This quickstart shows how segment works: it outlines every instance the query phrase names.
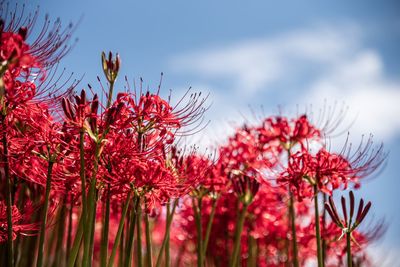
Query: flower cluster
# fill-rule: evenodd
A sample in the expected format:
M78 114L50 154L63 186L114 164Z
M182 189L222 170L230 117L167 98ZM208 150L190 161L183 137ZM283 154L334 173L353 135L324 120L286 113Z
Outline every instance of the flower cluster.
M374 235L362 232L358 226L363 222L371 206L361 201L356 215L353 191L349 196L349 207L342 197L343 218L339 215L332 196L351 187L358 189L364 179L380 168L386 157L382 146L375 147L370 139L364 141L354 150L348 141L340 152L330 151L324 143L331 130L339 121L329 114L327 122L317 124L306 114L290 118L281 115L266 118L256 125L243 125L210 155L201 154L197 147L181 146L181 139L204 128L203 115L208 108L206 96L188 91L175 105L170 97L163 98L159 87L155 90L143 90L142 83L132 91L126 78L126 90L114 93L120 73L121 61L118 55L101 53L102 66L107 86L100 85L100 91L91 86L78 92L72 92L77 83L59 87L51 81L59 60L68 52L72 25L63 30L58 19L52 29L46 16L43 30L32 40L30 33L37 15L24 19L14 14L10 22L0 21L0 121L0 244L0 266L29 266L29 259L36 259L36 266L169 266L172 262L179 266L293 266L304 266L317 260L319 266L336 266L344 264L346 254L348 267L355 263L369 263L365 247L383 232L381 225ZM324 206L321 201L328 199Z

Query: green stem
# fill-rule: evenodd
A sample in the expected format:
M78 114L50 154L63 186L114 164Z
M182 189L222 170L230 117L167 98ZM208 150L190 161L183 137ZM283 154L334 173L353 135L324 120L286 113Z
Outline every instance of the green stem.
M138 197L135 195L132 208L130 212L130 220L128 234L128 238L126 248L125 257L125 266L130 267L132 266L133 246L135 230L136 221L136 217L137 211L139 207L138 205L139 201L138 202Z
M294 199L293 194L292 194L289 189L289 196L290 194L289 201L289 213L292 235L292 239L293 259L293 265L294 267L298 267L299 266L298 255L297 238L296 229L295 218L295 214Z
M320 226L318 200L318 189L316 184L314 184L314 195L315 213L315 217L316 231L317 249L318 267L323 267L322 253L321 244Z
M45 235L46 229L47 217L49 202L49 198L51 186L52 171L54 162L53 161L49 161L48 163L48 167L46 183L45 195L45 199L41 221L41 225L39 241L38 255L37 262L37 267L42 267L43 265L43 257L44 247Z
M87 213L87 209L86 188L86 180L85 167L84 146L84 138L85 133L83 129L81 129L80 134L80 141L79 145L80 153L80 171L81 189L82 207L82 211L81 216L82 216L86 219ZM89 241L86 237L86 234L84 237L84 247L88 247ZM88 229L86 223L83 224L84 232L86 233Z
M114 85L114 81L110 82L109 92L108 95L106 108L109 108L111 106L113 91Z
M86 194L86 182L85 167L84 148L84 134L85 134L84 130L81 130L80 133L80 145L79 143L80 151L80 171L81 187L82 207L82 213L85 217L87 211Z
M139 197L138 201L137 218L137 249L136 247L137 253L137 263L138 267L142 267L143 266L142 251L142 215L141 201Z
M20 266L21 259L22 253L25 258L27 256L24 250L24 239L20 234L17 238L16 243L15 241L14 262L15 266ZM14 199L14 203L17 202L17 207L19 208L23 208L24 206L25 200L25 196L27 191L27 187L26 183L22 183L20 188L20 192L18 195L18 199L16 202ZM1 176L0 179L1 181ZM2 252L1 250L0 253ZM1 259L0 262L1 264Z
M104 267L107 265L108 251L109 237L108 239L109 232L109 228L110 208L110 185L108 185L107 190L107 195L105 209L104 219L103 223L103 227L101 243L101 249L100 253L101 257L100 263L101 261L101 266Z
M150 229L150 225L148 215L146 212L144 217L145 221L145 225L146 243L146 257L147 267L152 267L152 245Z
M325 264L326 255L327 247L326 240L323 236L322 238L322 259L324 266ZM326 229L326 212L327 214L325 207L323 207L322 222L322 233L325 233ZM324 204L327 200L327 196L324 192L323 194L323 202Z
M216 209L217 199L215 198L213 198L212 203L212 207L209 219L207 225L204 242L203 243L202 257L203 261L203 266L205 261L208 244L211 231Z
M171 212L167 212L166 228L163 241L158 255L156 263L156 267L162 266L161 265L161 261L164 249L169 249L165 247L169 242L169 236L170 238L169 232L170 234L170 228L175 211L176 205L177 207L178 200L175 200ZM169 261L166 257L166 261L165 266L169 265ZM165 251L166 253L168 252L166 251ZM169 205L168 203L168 205L167 208ZM167 263L168 260L168 265Z
M7 216L7 251L8 255L7 259L7 263L9 267L14 267L14 258L13 235L12 211L12 188L13 186L9 170L8 151L7 131L3 129L3 136L2 140L3 148L3 159L4 169L6 184L6 194ZM3 117L1 122L4 127L5 125L5 115L0 115Z
M128 194L126 202L123 208L123 209L117 232L117 234L114 241L113 247L108 263L108 267L112 267L114 265L114 261L118 246L119 246L120 240L123 230L125 219L128 209L130 199L131 195L131 189Z
M250 234L250 229L249 229L247 234L248 238L248 253L247 266L250 267L255 267L257 264L257 242L255 238Z
M95 188L94 206L93 208L94 212L92 213L91 224L91 229L89 247L89 258L88 267L93 265L92 264L93 257L94 251L94 242L95 228L97 209L98 190L99 189Z
M169 229L170 225L168 225L168 222L167 222L165 230L165 237L166 241L165 248L165 267L170 267L170 233ZM166 210L167 221L171 216L171 219L172 221L173 213L171 215L171 209L170 202L168 202L167 205L167 212ZM160 252L162 255L163 248L162 249L161 247ZM174 210L173 211L174 213Z
M202 197L198 198L198 203L196 206L195 198L191 201L193 201L193 207L195 218L196 227L197 233L197 265L198 267L202 267L203 259L202 260L203 250L203 233L201 215L202 201Z
M122 233L119 244L119 254L118 263L118 267L123 267L124 253L124 247L125 239L124 241L126 234L126 225L130 222L125 222L123 227L122 229ZM126 218L123 220L127 221L127 219ZM124 216L126 217L128 216Z
M91 260L91 254L92 249L90 245L92 237L94 235L96 208L96 181L97 183L96 177L97 173L100 154L100 145L101 144L97 143L95 149L95 156L93 164L93 171L90 183L90 186L87 199L88 203L87 202L88 208L87 207L88 212L86 220L86 225L87 229L85 229L84 237L84 241L87 241L87 246L85 243L82 265L82 267L88 267Z
M75 238L68 258L67 267L74 267L81 243L84 231L84 223L85 225L84 215L81 215L77 231L75 235Z
M63 253L64 235L65 231L66 215L66 210L67 194L64 196L64 200L61 208L58 222L56 250L56 256L54 260L53 265L54 267L61 266L61 264L63 257Z
M68 257L69 259L71 245L72 239L72 224L73 206L73 196L71 195L70 203L70 207L68 217L68 232L66 248L66 263L68 263Z
M229 266L236 267L238 264L238 260L240 252L241 235L242 233L246 215L248 206L249 205L244 203L243 206L236 223L235 233L234 240L234 246L231 261L231 265Z
M347 232L346 235L346 239L347 247L346 245L347 255L347 265L348 267L352 267L352 262L351 245L351 232Z

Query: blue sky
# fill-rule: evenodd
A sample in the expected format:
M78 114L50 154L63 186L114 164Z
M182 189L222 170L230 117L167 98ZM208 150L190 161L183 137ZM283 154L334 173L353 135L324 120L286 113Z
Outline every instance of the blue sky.
M122 74L134 78L143 77L145 84L154 87L158 84L161 71L165 74L163 84L164 90L173 89L173 95L179 95L190 86L197 90L209 92L212 106L207 117L213 121L199 139L205 144L221 139L230 127L230 121L240 122L249 117L249 104L257 111L262 104L266 114L275 114L280 105L286 114L293 114L297 104L302 107L307 104L313 104L315 109L323 104L324 99L331 103L344 101L349 106L348 123L356 117L356 121L350 131L353 140L359 140L361 134L374 133L376 142L384 142L390 156L385 169L379 177L366 183L359 194L373 201L373 209L377 218L384 216L389 223L388 233L375 251L395 252L400 250L400 212L398 196L400 189L400 118L400 75L400 4L396 1L324 1L271 1L140 1L72 1L29 1L28 9L33 10L35 6L40 5L41 14L48 13L54 18L59 17L66 23L83 18L75 34L79 41L76 47L63 61L62 65L79 76L85 74L81 86L90 83L96 87L96 76L101 75L100 54L102 50L119 52L122 59ZM332 141L340 144L342 139L338 138ZM118 85L122 88L123 83L121 78Z

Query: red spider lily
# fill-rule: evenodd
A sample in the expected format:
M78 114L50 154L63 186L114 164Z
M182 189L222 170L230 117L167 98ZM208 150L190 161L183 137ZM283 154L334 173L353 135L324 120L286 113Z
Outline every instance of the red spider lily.
M29 44L25 43L26 32L26 28L21 28L18 33L8 32L3 32L4 22L0 20L0 60L2 64L0 73L2 80L2 87L0 95L2 99L2 110L6 107L12 108L22 102L26 102L34 97L36 93L36 85L33 83L32 72L34 68L41 68L41 64L30 52Z
M158 161L151 160L151 161L142 162L141 165L133 166L134 170L131 174L131 178L133 186L137 192L139 196L143 196L145 200L146 212L149 212L158 207L164 204L171 198L175 197L177 194L177 190L175 186L176 182L174 175L166 168L162 161L158 162Z
M366 145L361 144L355 153L350 153L351 147L345 149L346 153L342 152L340 154L332 153L323 148L314 155L303 149L291 155L289 159L289 163L287 169L281 173L278 178L278 182L289 183L292 190L299 199L314 196L312 185L316 185L319 191L331 195L333 191L339 188L346 189L349 183L354 184L357 188L359 185L359 180L370 175L380 167L386 158L382 145L376 150L372 148L372 143L370 140Z
M321 131L319 130L309 122L306 115L303 115L298 118L290 121L287 118L278 116L276 117L270 117L265 119L262 126L257 129L260 135L260 139L263 144L278 141L283 144L284 148L289 148L297 143L303 144L303 141L307 140L321 137Z
M161 82L156 93L151 93L150 91L142 92L142 79L140 85L140 90L138 93L135 87L133 94L119 94L118 98L126 98L126 102L134 114L130 116L133 121L135 121L135 127L138 127L138 132L146 131L150 129L156 129L160 131L160 136L168 135L169 136L177 134L179 136L191 134L203 128L203 116L208 107L206 106L207 96L203 97L201 93L191 93L191 88L177 101L174 106L171 102L171 94L166 100L160 97ZM130 86L126 77L127 86L130 92Z
M208 186L210 172L212 167L213 163L210 159L205 156L198 155L195 149L191 151L186 152L185 150L177 149L174 145L166 156L166 161L167 165L176 176L177 182L177 189L180 193L179 196L184 196L190 192L193 194L200 193L198 194L208 193L210 188Z
M19 234L24 235L29 235L33 233L38 230L38 224L30 223L31 216L33 212L32 206L28 202L24 208L22 213L14 204L12 207L12 212L13 234L13 241ZM6 211L7 207L4 201L0 201L0 243L7 241L7 222Z
M54 167L53 180L56 190L64 191L64 183L66 179L64 173L67 166L58 163L64 160L68 161L71 159L66 159L71 151L70 145L61 125L52 119L46 106L37 104L26 103L19 106L8 116L3 126L7 131L7 135L9 143L9 153L10 169L12 173L28 181L42 185L46 185L46 175L47 161L57 162Z
M42 29L36 37L31 38L30 33L37 19L38 12L32 15L25 16L24 12L19 13L11 11L8 15L8 6L4 8L1 2L1 18L5 18L7 22L0 20L0 60L2 64L0 73L4 84L1 94L5 98L2 102L2 106L11 109L15 106L27 101L34 99L38 102L46 103L52 107L58 103L59 98L65 95L69 95L76 84L75 80L67 90L63 90L70 80L71 76L62 84L60 84L64 71L57 77L57 68L51 69L71 48L68 44L73 30L72 24L63 31L60 20L55 21L53 27L50 27L50 21L47 15Z
M334 109L323 110L318 124L313 120L310 113L292 119L281 116L267 117L261 125L240 127L218 150L218 160L201 155L194 149L177 149L177 139L202 129L206 97L188 91L174 106L170 96L164 99L160 94L160 85L156 92L142 91L142 80L138 90L131 91L128 83L126 92L120 93L113 99L113 89L120 70L120 57L102 53L102 68L107 81L106 103L102 103L95 94L89 100L84 89L79 95L71 96L69 91L55 85L61 81L55 75L57 67L51 68L69 49L68 43L72 28L62 29L59 21L51 28L47 16L43 28L34 41L29 36L37 14L24 20L14 14L9 23L0 23L0 93L1 117L0 172L2 180L7 176L7 189L2 182L0 198L7 198L7 206L0 200L0 242L36 231L42 225L39 248L46 248L48 259L48 265L64 266L64 254L68 255L68 266L73 266L82 257L82 266L101 265L132 265L132 255L137 254L135 259L142 260L142 240L146 239L146 265L152 266L152 251L159 252L155 266L168 265L171 258L177 261L177 266L197 264L201 266L259 266L310 265L317 255L321 266L321 247L325 247L325 262L327 266L343 264L344 249L350 246L339 238L343 232L352 234L356 242L350 244L353 250L352 261L368 260L364 247L375 238L371 233L361 234L358 227L368 213L370 205L361 202L359 210L355 211L354 196L350 193L350 206L342 199L343 218L340 218L331 198L325 210L332 217L332 221L319 218L318 193L331 194L336 190L345 189L350 185L359 186L362 179L378 170L386 158L382 146L375 148L370 138L354 150L348 142L339 153L329 152L320 140L338 124L343 113L334 116ZM8 244L9 256L15 246L27 259L35 258L36 250L17 242ZM39 222L29 202L37 202L43 214ZM323 148L313 154L310 148L314 143ZM45 223L47 217L56 219L49 224ZM320 245L320 234L324 237L325 245ZM45 211L49 205L51 210L48 217ZM315 215L310 207L313 199ZM60 198L66 205L57 205ZM53 232L46 239L45 231ZM62 232L68 223L68 233ZM293 196L302 201L294 201Z
M60 19L57 19L52 23L48 15L46 15L41 29L37 32L36 37L32 35L32 29L36 27L37 20L39 15L39 11L38 9L33 13L26 14L22 8L22 11L14 10L9 10L9 3L1 3L0 13L0 17L6 21L3 25L3 30L6 32L20 32L23 37L31 43L29 51L38 61L43 63L43 67L48 68L59 62L72 48L69 44L74 30L74 26L71 22L67 27L63 27Z
M227 144L219 148L220 162L229 169L236 169L244 172L247 168L262 169L274 167L277 163L277 151L279 148L273 144L261 146L259 141L260 135L253 129L245 126L235 132L234 136L230 137Z
M348 161L340 155L327 152L325 149L322 149L314 156L306 151L297 152L290 157L287 169L279 176L278 181L279 182L289 183L293 192L298 198L300 200L304 197L310 197L314 195L313 189L313 185L316 184L319 190L328 194L332 194L332 191L340 187L346 188L349 181L348 175L351 171L351 167Z

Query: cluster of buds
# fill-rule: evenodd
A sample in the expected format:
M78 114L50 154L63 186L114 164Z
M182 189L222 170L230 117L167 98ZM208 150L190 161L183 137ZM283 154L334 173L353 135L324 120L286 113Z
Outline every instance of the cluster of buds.
M344 218L342 220L339 215L332 197L329 197L329 202L325 202L325 207L330 216L335 224L343 230L343 234L353 232L361 223L365 218L371 207L371 202L369 202L364 206L364 201L361 197L355 221L353 221L353 217L355 209L355 202L354 195L351 190L349 193L350 205L349 215L347 211L346 199L342 195L341 200L342 210Z
M90 130L94 131L96 123L96 119L99 103L97 94L94 95L91 103L88 103L86 99L86 94L85 90L82 90L80 96L75 94L75 103L72 103L69 99L65 98L62 99L62 107L67 120L69 122L76 126ZM91 118L88 126L87 124L87 118Z
M118 75L118 73L120 66L120 58L117 52L115 59L113 59L113 55L111 51L110 53L109 51L108 58L106 58L106 55L103 51L102 53L102 65L105 77L107 78L108 82L113 83L114 83Z

